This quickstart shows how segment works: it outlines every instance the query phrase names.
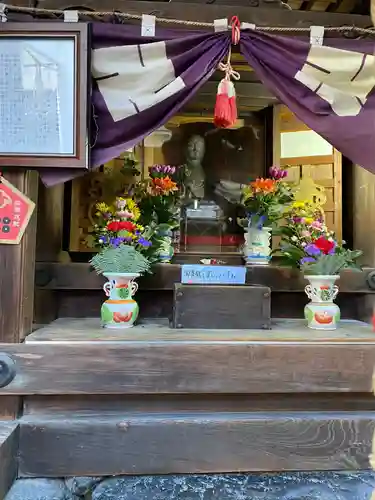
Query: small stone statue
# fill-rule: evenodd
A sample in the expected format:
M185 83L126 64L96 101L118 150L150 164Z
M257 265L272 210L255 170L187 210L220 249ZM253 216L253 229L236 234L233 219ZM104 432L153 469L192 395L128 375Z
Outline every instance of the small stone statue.
M205 174L202 163L205 152L205 142L204 138L198 135L193 135L189 140L187 146L186 153L185 176L185 181L184 183L186 191L186 197L195 200L200 200L204 199L205 193Z

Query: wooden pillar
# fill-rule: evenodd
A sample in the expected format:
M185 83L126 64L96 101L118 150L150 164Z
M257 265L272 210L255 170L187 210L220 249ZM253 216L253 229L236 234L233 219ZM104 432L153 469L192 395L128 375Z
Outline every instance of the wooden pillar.
M375 220L375 214L374 210L375 204L375 175L366 170L358 165L353 165L353 185L352 189L353 211L353 248L363 250L362 264L371 267L375 267L375 234L374 230ZM370 322L375 308L375 295L369 294L358 298L358 318L364 321Z
M353 232L354 248L360 249L364 252L363 257L363 263L371 267L375 267L375 234L374 230L375 222L375 214L374 210L375 204L375 175L366 170L358 165L354 165L353 180Z
M19 245L0 245L0 343L16 343L22 341L26 335L32 332L34 297L35 252L36 242L36 209ZM3 175L7 180L33 201L37 202L38 184L38 173L30 171L17 171L13 170Z
M27 334L31 333L33 322L34 290L36 231L36 212L35 210L19 245L0 245L0 343L17 343L22 341ZM35 202L37 201L38 185L38 172L12 170L3 176L23 193ZM20 402L17 397L3 395L0 399L0 420L13 419L18 412Z
M36 244L36 262L58 262L62 254L63 222L64 222L64 191L65 185L61 184L47 188L40 182L39 189L38 206L37 208L38 218ZM35 293L35 323L39 325L49 323L58 317L58 297L56 291L36 288ZM80 196L75 196L74 201L78 202ZM75 214L79 213L77 208ZM79 241L79 235L76 240Z

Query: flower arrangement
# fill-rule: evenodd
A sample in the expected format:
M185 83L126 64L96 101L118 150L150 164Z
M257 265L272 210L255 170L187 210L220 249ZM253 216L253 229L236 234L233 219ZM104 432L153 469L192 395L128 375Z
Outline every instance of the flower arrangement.
M100 203L96 204L98 221L94 228L94 230L98 245L102 247L117 247L123 244L131 245L140 251L144 248L151 246L151 242L145 236L145 228L138 223L141 213L136 203L130 198L117 197L112 207L104 203Z
M333 232L328 230L324 222L321 212L309 202L294 202L288 211L285 215L286 222L285 226L278 228L275 233L281 235L280 252L282 259L282 264L301 269L305 275L338 275L342 269L360 269L357 263L357 259L362 255L361 251L347 249L337 241Z
M97 244L101 249L97 255L90 261L93 266L98 273L111 272L135 272L142 273L149 269L150 263L147 257L148 250L152 244L150 240L150 231L138 223L141 214L137 204L130 198L117 197L112 207L102 202L96 205L97 211L97 223L94 228L94 235Z
M141 220L143 224L149 224L154 223L158 225L164 224L166 228L172 229L178 226L179 222L178 216L178 206L180 198L180 189L176 181L171 177L178 173L177 167L166 165L155 165L149 168L149 178L142 182L138 183L135 189L135 197L141 211Z
M261 229L264 227L271 227L283 217L286 206L293 200L293 187L284 180L287 176L287 170L274 166L269 169L269 178L258 178L243 189L241 202L247 213L247 219L239 221L241 226L249 226Z

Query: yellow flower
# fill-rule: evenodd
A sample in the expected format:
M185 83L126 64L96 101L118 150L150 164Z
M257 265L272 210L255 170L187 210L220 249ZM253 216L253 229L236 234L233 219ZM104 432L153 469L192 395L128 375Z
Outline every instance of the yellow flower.
M125 200L126 202L126 206L129 211L132 212L133 216L133 220L136 221L138 220L141 214L139 209L137 205L134 200L130 198L126 198Z
M292 208L299 209L300 209L304 208L306 204L305 202L297 201L292 204Z
M306 216L305 221L307 224L310 224L315 220L311 217L307 217Z
M104 213L111 212L111 208L105 203L104 202L100 202L96 204L96 208L100 213Z

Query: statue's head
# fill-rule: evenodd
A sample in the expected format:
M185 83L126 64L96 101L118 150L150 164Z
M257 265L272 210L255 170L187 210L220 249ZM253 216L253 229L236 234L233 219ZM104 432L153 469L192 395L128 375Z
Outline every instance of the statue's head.
M188 160L202 161L205 153L205 141L203 137L198 135L194 135L189 138L189 140L187 146L187 151L186 155Z

